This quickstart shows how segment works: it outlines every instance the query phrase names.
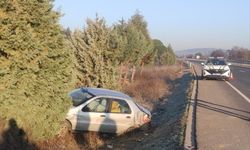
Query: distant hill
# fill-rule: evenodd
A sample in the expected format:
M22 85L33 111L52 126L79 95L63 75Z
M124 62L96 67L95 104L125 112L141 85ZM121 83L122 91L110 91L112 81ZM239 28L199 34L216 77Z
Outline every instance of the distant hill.
M199 52L203 54L204 55L210 55L212 51L216 50L216 48L194 48L192 49L188 49L175 51L175 54L178 56L183 56L191 54L195 54Z

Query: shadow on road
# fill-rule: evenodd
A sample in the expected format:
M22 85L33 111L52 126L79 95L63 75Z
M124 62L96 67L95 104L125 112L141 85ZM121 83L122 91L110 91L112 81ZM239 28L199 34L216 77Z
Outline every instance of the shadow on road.
M250 112L248 111L238 109L222 105L209 102L205 102L207 101L197 99L197 107L199 107L214 111L225 114L226 115L232 116L243 120L250 121ZM244 114L244 115L242 114L243 112Z

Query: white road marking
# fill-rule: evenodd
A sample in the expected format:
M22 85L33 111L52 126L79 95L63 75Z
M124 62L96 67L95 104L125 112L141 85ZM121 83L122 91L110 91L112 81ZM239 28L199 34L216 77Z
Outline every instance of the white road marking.
M227 81L224 81L230 86L240 95L247 101L250 103L250 99L245 95L237 89L237 88Z
M247 72L244 70L238 70L241 72Z

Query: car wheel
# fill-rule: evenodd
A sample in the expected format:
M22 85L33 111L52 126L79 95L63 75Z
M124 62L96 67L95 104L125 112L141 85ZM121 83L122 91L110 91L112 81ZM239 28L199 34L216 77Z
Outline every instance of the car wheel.
M63 123L59 133L59 137L64 137L66 135L71 133L72 131L72 124L69 122L71 121L65 120Z
M67 130L67 131L71 132L72 130L72 125L70 121L66 120L65 122L65 126Z
M203 71L201 71L201 74L200 79L202 80L206 79L205 78L203 74Z
M201 78L201 80L206 80L207 78L202 75Z

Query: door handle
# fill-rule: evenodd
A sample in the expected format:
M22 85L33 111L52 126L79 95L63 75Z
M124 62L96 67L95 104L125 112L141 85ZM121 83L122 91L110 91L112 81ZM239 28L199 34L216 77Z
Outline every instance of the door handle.
M130 116L126 116L126 118L132 118Z
M100 117L107 117L104 115L100 115Z

